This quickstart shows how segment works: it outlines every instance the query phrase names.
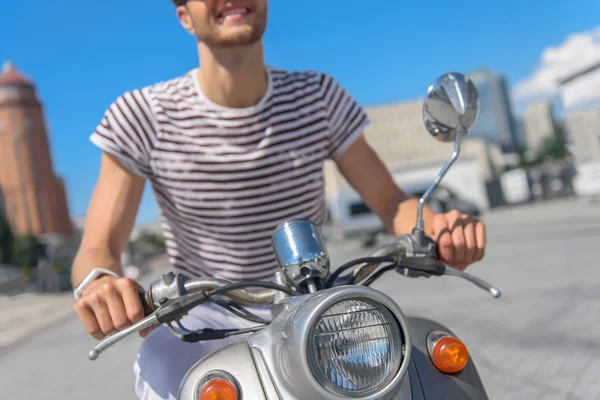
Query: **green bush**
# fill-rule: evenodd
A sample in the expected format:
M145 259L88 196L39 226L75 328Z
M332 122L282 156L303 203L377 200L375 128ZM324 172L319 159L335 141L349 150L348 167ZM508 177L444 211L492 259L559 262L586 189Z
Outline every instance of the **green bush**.
M13 234L9 223L5 217L0 213L0 264L14 264L15 262L14 251L15 253L15 238Z

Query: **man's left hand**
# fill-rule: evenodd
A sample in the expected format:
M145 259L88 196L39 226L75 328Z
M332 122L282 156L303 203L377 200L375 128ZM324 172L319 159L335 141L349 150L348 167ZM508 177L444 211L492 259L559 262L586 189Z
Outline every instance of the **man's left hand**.
M483 258L486 244L486 231L485 224L481 221L467 214L463 214L456 210L453 210L447 213L436 214L434 219L433 228L434 233L432 239L437 243L439 255L442 261L453 267L463 270L471 264L479 261Z

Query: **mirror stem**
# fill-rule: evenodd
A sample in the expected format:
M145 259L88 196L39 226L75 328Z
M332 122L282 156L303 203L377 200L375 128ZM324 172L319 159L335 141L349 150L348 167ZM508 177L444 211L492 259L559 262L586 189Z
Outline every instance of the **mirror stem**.
M431 194L439 185L439 184L449 169L457 159L460 153L460 144L463 134L457 134L454 141L454 150L452 155L437 176L432 184L423 195L419 201L417 213L417 220L415 229L413 230L413 234L419 244L423 244L424 236L423 207Z

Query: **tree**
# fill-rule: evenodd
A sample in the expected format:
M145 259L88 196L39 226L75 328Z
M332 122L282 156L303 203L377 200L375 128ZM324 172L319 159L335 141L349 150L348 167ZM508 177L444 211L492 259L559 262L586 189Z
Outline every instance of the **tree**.
M536 163L541 163L547 160L560 160L570 155L570 154L566 145L566 135L565 130L562 124L558 122L554 122L554 132L543 140L542 144L536 153L535 160Z
M566 145L566 133L563 125L561 122L555 121L553 125L553 131L546 137L542 141L539 147L535 149L530 149L525 146L517 146L517 152L519 159L519 168L527 168L536 166L542 164L546 161L553 160L561 160L570 155L570 154Z
M33 273L36 267L37 268L39 259L45 255L45 250L43 244L42 245L33 234L29 234L18 238L17 239L15 245L15 251L14 256L16 265L21 268L23 273L29 278Z
M517 154L519 159L519 163L517 167L515 168L525 168L529 167L531 163L530 162L527 157L528 149L526 146L522 145L517 145L516 148Z
M12 232L10 224L3 214L0 212L0 264L14 264L14 256L15 238Z
M142 242L150 245L156 248L163 250L165 249L165 242L164 237L160 234L147 231L142 231L139 235L136 241Z

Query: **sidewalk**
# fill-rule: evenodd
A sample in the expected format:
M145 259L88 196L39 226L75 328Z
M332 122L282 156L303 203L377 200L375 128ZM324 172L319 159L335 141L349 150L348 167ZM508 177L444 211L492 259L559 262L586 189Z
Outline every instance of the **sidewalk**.
M68 317L76 315L73 308L75 300L71 291L55 294L27 293L11 297L0 296L0 314L2 318L0 322L0 350L25 338L46 327L60 322ZM159 276L168 264L168 260L163 254L148 261L145 267L147 271L140 280L141 284L146 286Z
M26 293L22 295L11 297L0 297L0 314L3 318L0 321L0 349L16 342L43 328L48 325L53 324L61 320L70 315L74 315L73 306L75 301L71 292L52 294Z

